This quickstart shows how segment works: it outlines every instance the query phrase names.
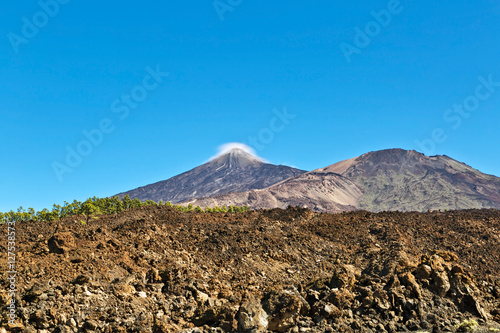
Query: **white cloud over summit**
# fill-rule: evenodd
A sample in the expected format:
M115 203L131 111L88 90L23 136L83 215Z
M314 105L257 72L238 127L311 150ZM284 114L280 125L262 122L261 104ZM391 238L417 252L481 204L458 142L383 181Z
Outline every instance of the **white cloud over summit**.
M222 145L218 147L218 153L213 156L209 159L209 161L219 157L229 152L234 149L240 149L251 155L255 158L261 161L265 161L266 160L258 156L253 148L245 144L236 142L231 142Z

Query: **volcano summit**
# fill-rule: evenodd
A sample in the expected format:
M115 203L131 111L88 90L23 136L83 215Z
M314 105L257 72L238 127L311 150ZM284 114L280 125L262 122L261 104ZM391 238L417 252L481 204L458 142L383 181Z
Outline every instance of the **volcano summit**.
M157 201L161 200L176 203L191 199L265 188L288 178L305 173L305 171L286 166L266 163L259 158L243 148L234 147L206 163L191 170L166 180L117 194L121 197L128 195L132 198L137 198L142 201L149 200Z

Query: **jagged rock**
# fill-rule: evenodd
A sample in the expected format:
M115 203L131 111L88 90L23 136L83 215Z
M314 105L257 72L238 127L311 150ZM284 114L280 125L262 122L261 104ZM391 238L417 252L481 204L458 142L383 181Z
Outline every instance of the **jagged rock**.
M433 254L428 260L428 264L433 272L441 272L445 271L445 269L449 268L449 266L445 260L444 259L444 258L437 254Z
M13 324L8 323L5 327L7 330L8 328L8 332L21 332L25 329L25 325L22 323L17 322Z
M209 296L209 295L200 291L196 289L195 288L194 294L195 300L201 305L208 301L210 297Z
M331 288L343 288L352 289L356 281L356 275L360 275L360 272L354 266L350 265L343 265L336 268L332 277L329 284Z
M481 318L488 322L489 318L485 311L478 301L479 300L475 299L472 295L465 295L462 301L463 305L467 308L473 310L471 311L474 315L478 315Z
M180 333L204 333L201 329L197 328L189 328L191 329L186 329L179 332Z
M342 309L345 308L349 308L354 300L354 296L352 292L346 289L336 290L335 289L330 292L326 298L326 300L327 300L336 306Z
M53 235L48 241L49 251L53 253L63 254L75 249L76 249L76 244L74 236L71 232L60 232Z
M454 253L449 251L444 251L438 250L433 252L435 253L433 254L440 256L446 262L451 263L449 262L454 262L458 260L458 258L457 254Z
M224 299L209 298L208 300L201 305L197 307L196 312L193 319L193 323L197 326L202 326L208 323L212 323L216 322L225 327L226 328L232 328L233 324L231 319L234 318L235 312L232 308L226 305L228 301Z
M365 275L390 276L394 274L398 274L407 271L411 269L416 268L416 266L413 260L406 252L402 251L392 251L388 254L390 258L383 260L372 260L368 266L363 272L364 276Z
M154 268L151 268L146 275L147 282L152 284L161 282L162 280L161 276L158 269Z
M59 325L54 329L53 333L73 333L73 331L69 326L63 325ZM33 332L35 332L34 330Z
M419 285L416 280L414 275L409 272L408 272L401 274L399 277L400 281L410 290L417 299L421 299L422 297L422 293Z
M152 328L153 332L154 333L162 333L179 332L180 330L178 326L172 323L171 323L164 321L156 320ZM114 333L111 330L110 333Z
M319 322L324 318L337 318L341 316L342 312L339 308L332 304L328 302L323 301L319 301L315 303L311 309L311 316L316 320L314 321Z
M83 329L87 330L94 331L100 328L100 326L98 322L94 320L87 320L83 325Z
M90 278L88 275L80 275L76 277L72 282L74 284L85 285L83 284L89 283L91 279Z
M313 289L308 289L307 292L306 300L309 305L313 305L315 303L320 300L320 294L317 290Z
M268 323L268 316L262 307L260 300L250 293L246 293L236 315L236 317L238 324L238 332L243 333L254 333L263 332L267 329Z
M388 310L391 308L391 304L389 300L389 296L388 296L387 292L382 289L378 289L374 291L373 296L374 302L378 309L383 310Z
M24 299L30 302L38 298L48 290L48 285L45 283L40 282L36 282L24 295Z
M436 293L438 295L442 297L446 295L449 290L450 290L451 286L449 282L448 276L446 272L444 271L434 271L432 275L433 283L431 286Z
M432 269L429 265L423 264L419 266L415 273L415 277L419 280L428 279L431 277L432 273Z
M113 291L115 296L122 300L128 300L135 294L136 290L133 286L126 284L120 284L114 286Z
M309 307L309 306L298 294L295 290L284 290L277 292L272 292L266 295L262 301L264 309L268 315L268 329L273 331L284 332L295 325L298 317L302 312L307 312Z

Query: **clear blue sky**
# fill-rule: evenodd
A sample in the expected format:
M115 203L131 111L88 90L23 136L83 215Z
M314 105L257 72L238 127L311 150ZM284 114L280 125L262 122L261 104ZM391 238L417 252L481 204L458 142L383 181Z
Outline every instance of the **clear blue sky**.
M500 113L500 3L496 0L474 1L394 1L380 0L345 2L318 0L311 3L300 1L285 2L222 0L215 4L211 1L103 1L61 0L58 9L51 0L2 1L0 8L0 211L32 206L37 209L91 196L106 196L171 177L199 165L215 153L218 146L228 142L249 142L249 137L257 137L258 154L272 163L290 165L310 170L375 150L398 147L451 156L485 172L500 175L499 133ZM66 163L68 147L89 155ZM452 107L466 102L471 112L459 114ZM296 118L276 119L275 111L285 110ZM421 148L415 141L432 140L434 147ZM84 137L84 130L94 134L94 145ZM392 15L381 15L377 24L372 12ZM495 83L484 86L479 76ZM101 127L102 138L92 130ZM367 29L370 35L362 36L359 32ZM59 178L53 166L58 165ZM343 54L346 47L352 54Z

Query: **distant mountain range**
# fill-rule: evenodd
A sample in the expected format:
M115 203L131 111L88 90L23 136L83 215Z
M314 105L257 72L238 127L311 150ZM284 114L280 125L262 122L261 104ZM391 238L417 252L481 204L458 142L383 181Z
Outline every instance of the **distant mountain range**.
M248 206L255 209L266 208L285 208L289 205L310 208L317 211L336 212L361 209L375 212L388 210L409 211L420 211L444 209L500 208L500 178L485 174L447 156L436 156L428 157L418 152L399 149L391 149L372 152L322 168L308 172L285 166L268 164L242 149L236 148L209 162L187 172L164 181L119 194L121 196L128 194L133 198L169 201L177 203L206 207L229 205Z

